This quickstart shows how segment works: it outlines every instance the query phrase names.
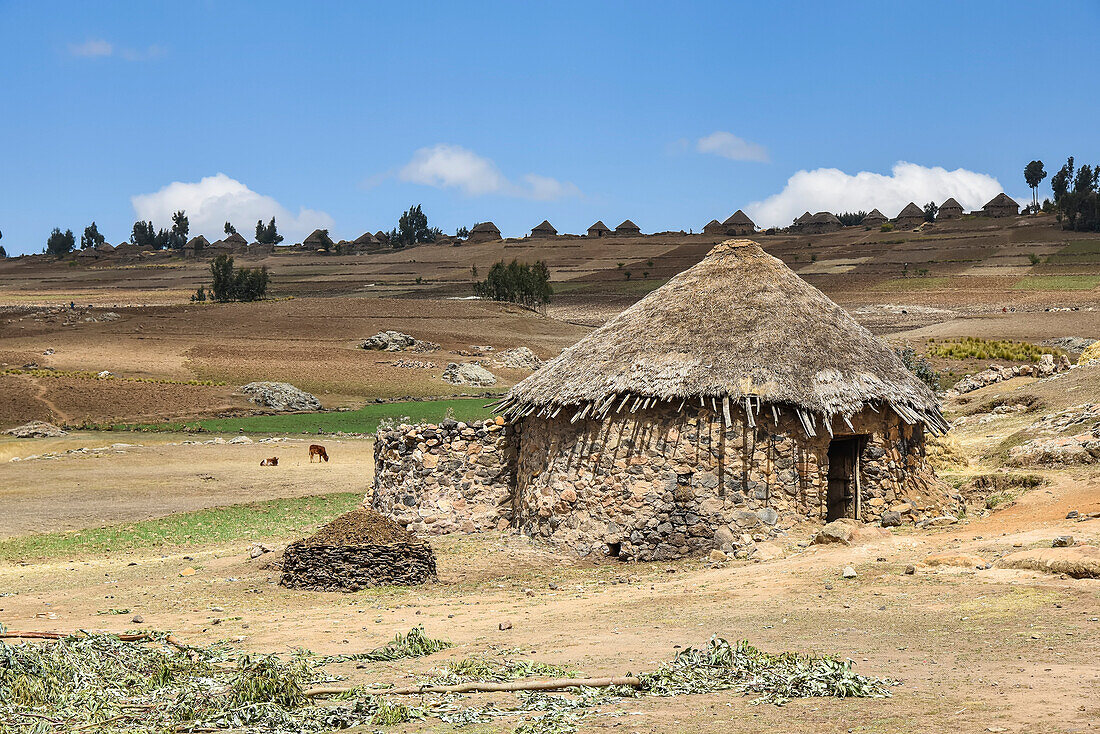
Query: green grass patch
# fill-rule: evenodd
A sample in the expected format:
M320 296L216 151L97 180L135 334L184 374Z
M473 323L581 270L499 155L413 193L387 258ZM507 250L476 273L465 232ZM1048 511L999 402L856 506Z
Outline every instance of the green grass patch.
M895 278L880 282L874 286L874 290L882 291L903 292L919 291L940 289L949 287L952 278L945 276Z
M449 400L415 401L374 404L353 411L252 416L150 424L125 424L110 426L111 430L160 431L175 432L200 429L214 433L284 434L325 432L374 433L382 420L387 420L436 423L445 418L449 409L457 421L481 420L491 416L493 412L484 406L491 402L492 398L459 398Z
M353 492L273 500L212 508L148 520L69 532L59 532L21 536L0 541L0 561L82 557L151 548L179 548L221 543L242 539L278 539L299 537L314 527L356 507L362 500L362 492Z
M1021 362L1038 362L1043 354L1061 354L1060 350L1039 346L1026 342L1007 340L991 340L975 337L966 337L962 338L950 338L939 342L929 340L928 350L931 355L948 359L965 360L970 359L987 360L991 359Z
M1078 240L1069 243L1056 253L1048 256L1047 261L1051 263L1061 264L1082 263L1091 263L1100 261L1100 240Z
M1100 275L1037 275L1023 277L1011 286L1016 290L1062 291L1067 290L1090 290L1100 286Z

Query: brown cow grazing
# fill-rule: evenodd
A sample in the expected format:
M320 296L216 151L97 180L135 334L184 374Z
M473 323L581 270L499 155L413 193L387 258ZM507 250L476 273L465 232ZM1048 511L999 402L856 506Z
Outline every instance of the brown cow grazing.
M267 466L278 466L278 457L272 457L260 461L260 467Z
M313 444L315 445L310 445L309 450L310 463L313 463L313 457L317 455L319 463L322 458L326 462L330 461L328 455L324 446Z

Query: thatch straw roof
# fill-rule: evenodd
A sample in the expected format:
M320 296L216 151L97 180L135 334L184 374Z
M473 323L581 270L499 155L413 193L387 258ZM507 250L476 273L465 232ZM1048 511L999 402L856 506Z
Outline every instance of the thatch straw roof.
M687 400L720 410L729 424L730 411L744 410L749 424L772 417L771 411L759 412L762 402L778 412L793 410L810 436L836 416L846 419L866 406L889 406L907 423L924 423L934 432L947 430L934 393L907 369L898 356L830 299L752 241L732 239L715 246L705 258L594 331L511 389L499 405L511 421L528 415L553 416L562 410L575 419L604 416L625 409L645 408L663 401L682 406Z
M724 231L723 225L717 219L713 219L703 226L703 232L708 234L715 233L719 233Z
M117 248L106 241L99 245L95 247L96 250L102 253L107 253L112 252Z
M248 242L243 236L236 232L235 232L224 238L224 244L232 246L247 246Z
M813 216L810 212L806 211L804 214L795 219L794 222L796 224L802 224L807 222L811 220Z
M353 241L352 244L360 246L369 245L378 243L378 241L374 235L369 232L366 232Z
M387 232L380 230L374 234L375 237L379 242L384 243L389 241L389 236Z
M303 240L303 245L319 247L330 246L334 243L333 242L325 230L320 229L316 229Z
M619 224L615 231L618 232L640 232L640 228L634 223L628 219Z
M531 230L532 234L557 235L557 230L545 219Z
M888 219L881 211L875 208L865 216L861 222L865 224L870 223L882 223L888 221Z
M963 208L959 202L955 198L951 197L944 202L939 208L940 211L947 210L955 210L962 211Z
M840 220L833 214L829 212L823 211L815 214L808 220L804 223L817 224L841 224Z
M471 234L479 233L500 235L500 231L493 222L481 222L474 226L470 231Z
M898 215L897 219L922 218L925 216L923 210L913 202L910 202L904 207Z
M601 232L606 233L611 231L609 227L600 220L599 220L587 229L588 233L597 232Z
M1000 193L982 207L987 209L992 208L1005 208L1012 207L1019 208L1019 204L1009 196L1002 192Z
M744 225L755 227L755 223L740 209L739 209L722 223L722 224L727 226Z
M205 248L210 245L209 241L201 234L190 239L185 245L185 249L197 250Z

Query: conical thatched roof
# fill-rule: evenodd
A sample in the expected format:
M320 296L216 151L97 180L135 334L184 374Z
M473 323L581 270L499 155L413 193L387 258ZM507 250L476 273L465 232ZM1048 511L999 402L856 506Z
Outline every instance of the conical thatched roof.
M841 222L835 215L830 212L823 211L815 214L808 220L804 223L823 224L836 224L840 226Z
M924 218L924 211L913 202L910 202L904 207L898 215L896 219L919 218Z
M721 224L728 226L737 225L746 225L755 227L755 223L741 210L739 209Z
M634 223L628 219L620 223L616 229L617 232L622 231L627 231L632 232L639 231L640 233L640 228Z
M951 197L944 202L939 208L941 211L945 209L952 210L957 210L961 211L963 208L959 202L955 198Z
M384 243L389 241L389 236L387 232L380 230L374 234L375 238L380 242Z
M1003 192L1000 193L987 203L983 208L1002 208L1013 207L1020 208L1017 202Z
M471 234L480 233L500 235L500 231L493 222L481 222L474 226L470 231Z
M112 252L117 248L106 241L101 244L95 247L98 252L105 253Z
M206 248L210 245L209 241L201 234L187 241L185 245L185 249L198 250Z
M352 244L361 246L375 244L378 242L374 235L369 232L366 232L354 240Z
M610 228L600 220L599 220L587 229L590 232L596 231L599 232L611 232Z
M803 215L800 216L794 220L795 224L802 224L807 222L811 220L813 216L810 212L806 211Z
M557 231L545 218L542 222L532 229L532 234L556 235Z
M319 247L328 246L332 245L333 243L330 237L325 230L320 229L316 229L303 240L303 245Z
M248 242L243 236L236 232L234 232L225 238L224 243L233 246L247 246Z
M618 410L670 401L677 405L689 400L724 409L727 398L730 411L767 403L780 411L794 410L811 435L834 416L848 417L867 406L890 406L909 423L924 422L933 431L947 430L935 394L908 370L897 355L827 297L750 240L728 240L714 247L701 262L680 274L590 334L511 389L500 405L508 418L555 415L564 408L570 417L603 416Z
M881 211L875 208L863 218L862 223L869 223L873 222L877 223L886 222L888 219Z

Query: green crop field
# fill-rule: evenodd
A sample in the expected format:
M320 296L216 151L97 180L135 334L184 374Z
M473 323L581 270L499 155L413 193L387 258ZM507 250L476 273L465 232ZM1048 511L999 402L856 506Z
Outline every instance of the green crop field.
M22 536L0 541L0 561L14 561L60 557L69 558L151 548L170 548L177 549L250 538L279 540L308 534L314 527L354 508L363 498L362 492L353 492L275 500L219 507L172 515L161 518L69 532L57 532Z
M1100 275L1037 275L1022 278L1011 286L1016 290L1030 290L1051 291L1074 290L1089 290L1100 286Z
M439 422L450 410L455 420L468 421L485 419L493 414L485 405L493 402L493 398L459 398L442 400L398 402L368 405L355 411L248 416L235 418L202 419L193 421L110 426L112 430L175 431L200 429L214 433L255 433L259 434L328 433L344 432L351 433L374 433L382 420L417 422Z

